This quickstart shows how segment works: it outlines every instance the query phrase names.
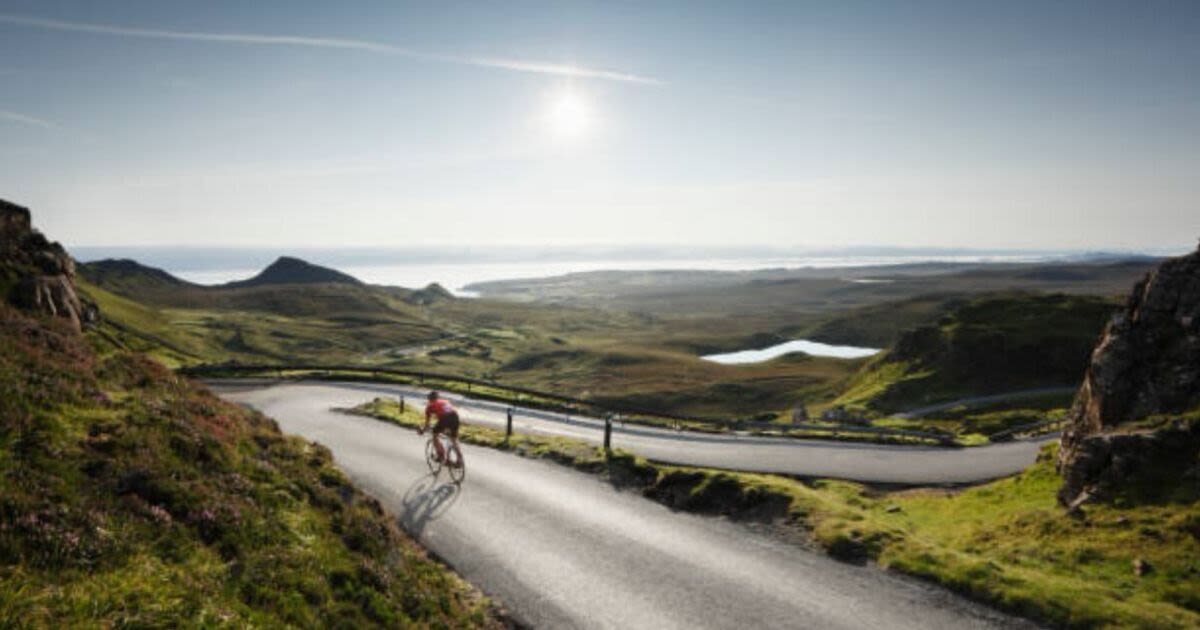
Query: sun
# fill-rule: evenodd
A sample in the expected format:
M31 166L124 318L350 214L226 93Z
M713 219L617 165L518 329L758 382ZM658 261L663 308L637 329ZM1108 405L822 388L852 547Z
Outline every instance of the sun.
M577 140L588 135L594 124L594 115L589 103L584 95L573 89L567 88L555 92L550 95L546 106L545 119L549 131L556 139L565 140Z

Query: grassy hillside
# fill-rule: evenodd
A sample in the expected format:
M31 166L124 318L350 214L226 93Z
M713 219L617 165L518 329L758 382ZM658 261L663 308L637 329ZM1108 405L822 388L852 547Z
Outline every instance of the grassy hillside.
M341 301L337 287L332 286L239 290L241 302L234 300L232 304L247 303L245 310L230 307L214 308L181 308L142 303L82 279L78 284L81 292L99 305L104 315L104 331L129 348L149 353L171 366L232 361L249 362L274 362L297 361L364 364L387 362L394 351L441 338L445 333L416 315L405 311L353 312L352 300ZM304 302L296 315L278 314L291 310L291 302ZM337 308L327 308L321 302L324 297ZM181 304L193 303L189 298L181 297ZM349 287L349 291L360 292L361 287Z
M220 400L140 354L110 348L104 336L87 339L55 323L39 322L0 304L0 564L0 626L159 626L188 625L345 627L422 625L443 626L497 625L485 602L403 536L377 502L359 493L333 465L327 448L281 434L271 420Z
M437 287L420 290L335 283L273 284L242 288L212 288L165 280L163 272L126 265L85 265L86 287L132 347L152 352L172 365L229 361L248 363L317 363L421 369L482 379L663 412L730 417L780 413L798 404L825 406L844 393L837 402L882 411L979 392L1052 385L1076 380L1106 308L1102 298L1017 296L989 299L946 293L912 296L907 293L935 282L934 277L897 274L886 283L864 283L832 277L792 278L787 272L717 275L729 283L718 292L703 288L710 272L647 272L636 277L665 275L701 285L696 294L651 282L637 294L638 306L669 298L676 310L652 313L529 302L455 299ZM766 346L797 337L881 347L897 339L904 328L927 325L851 381L862 362L797 356L754 365L726 366L699 360L701 354ZM996 282L1010 282L1034 268L1046 282L1079 282L1092 287L1129 272L1130 267L1090 267L1087 275L1027 267L1005 271ZM878 302L893 293L903 299Z
M1087 296L1011 294L974 299L952 310L934 324L919 327L902 335L893 347L867 364L836 402L854 408L888 412L958 398L1057 385L1068 386L1080 383L1088 358L1102 328L1117 306L1117 301Z
M947 313L967 302L971 297L967 294L954 295L937 293L861 307L839 312L826 318L815 325L798 327L784 331L793 337L801 337L832 344L876 348L887 348L896 342L905 331L935 322Z

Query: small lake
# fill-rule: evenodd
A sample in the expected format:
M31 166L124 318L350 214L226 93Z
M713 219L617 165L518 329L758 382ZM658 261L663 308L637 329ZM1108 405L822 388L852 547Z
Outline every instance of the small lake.
M833 345L801 339L790 341L766 348L739 351L735 352L702 356L702 359L724 364L745 364L766 361L790 353L799 351L812 356L832 357L849 359L867 357L878 353L880 349Z

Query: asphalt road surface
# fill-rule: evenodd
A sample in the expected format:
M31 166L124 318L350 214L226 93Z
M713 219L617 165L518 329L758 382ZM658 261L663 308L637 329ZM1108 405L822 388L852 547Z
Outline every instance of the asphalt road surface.
M424 438L398 426L330 410L367 401L377 393L366 387L314 383L255 387L213 387L227 399L252 406L275 418L284 431L326 444L339 464L362 489L383 501L410 533L469 580L503 603L520 623L547 628L958 628L1028 627L1027 622L1013 619L932 586L871 568L846 565L724 520L677 513L632 493L617 490L600 479L558 465L464 444L468 475L461 487L430 475L423 459Z

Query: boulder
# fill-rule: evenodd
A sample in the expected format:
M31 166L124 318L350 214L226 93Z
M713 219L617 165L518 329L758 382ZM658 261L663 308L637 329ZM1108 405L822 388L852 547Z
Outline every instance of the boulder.
M1136 285L1125 306L1107 324L1095 348L1063 433L1057 466L1065 481L1058 498L1065 505L1078 505L1083 497L1101 499L1126 486L1165 471L1184 470L1193 465L1200 447L1200 426L1196 423L1169 422L1147 423L1146 418L1180 414L1200 408L1200 250L1185 256L1167 260Z

